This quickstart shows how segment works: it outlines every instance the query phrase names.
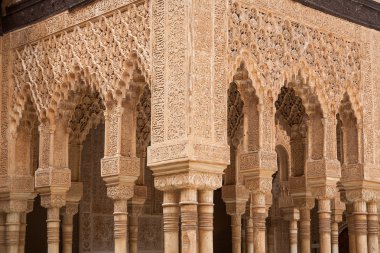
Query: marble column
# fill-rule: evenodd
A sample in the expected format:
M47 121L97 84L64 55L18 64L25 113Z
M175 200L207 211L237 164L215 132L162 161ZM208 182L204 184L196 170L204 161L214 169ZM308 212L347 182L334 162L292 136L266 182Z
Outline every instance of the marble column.
M320 253L331 253L331 199L327 198L322 198L318 200L318 207L319 225L320 247Z
M137 253L138 247L138 242L137 244L138 238L138 223L139 215L134 213L130 213L129 218L129 229L128 233L129 237L129 253Z
M303 253L310 253L311 248L310 229L310 221L311 223L310 214L310 209L308 208L301 208L299 209L300 213L300 251Z
M264 193L257 192L259 193L256 193L252 194L252 208L253 230L253 239L254 253L266 253L266 219L267 215L266 202L266 197Z
M25 251L25 242L26 230L27 224L26 220L27 214L28 213L24 212L20 214L20 226L19 243L19 253L24 253Z
M5 213L0 212L0 252L6 252L6 224Z
M231 215L231 220L232 238L232 253L241 253L241 215L237 214L233 215Z
M292 253L297 253L298 251L298 242L297 244L298 238L298 221L300 218L300 214L298 209L297 208L293 208L289 207L291 208L284 208L282 209L283 215L284 220L288 220L289 236L289 252Z
M181 216L180 214L181 220L181 252L192 253L198 253L198 212L197 208L198 204L197 199L197 189L193 188L186 188L181 190L180 195L180 210Z
M164 253L179 253L179 211L178 196L178 192L174 191L164 191L163 196L163 219L164 241Z
M213 194L213 190L199 190L198 206L199 224L199 253L213 253L213 219L214 211ZM240 231L240 226L239 229Z
M332 212L331 229L331 235L332 249L332 253L339 253L339 223L342 222L343 218L343 213L345 209L345 205L342 201L341 203L338 193L337 192L337 196L332 202L332 208L333 214Z
M59 248L60 220L59 213L60 215L60 208L55 206L51 206L53 207L48 207L47 212L47 233L48 249L48 253L59 253Z
M253 247L254 249L253 242L253 222L252 218L250 214L251 211L249 211L247 215L246 213L246 253L253 253Z
M6 214L6 237L7 253L18 253L19 247L20 224L20 213L16 212L11 212Z
M144 204L147 198L147 187L141 184L144 182L143 177L144 173L143 171L145 168L145 163L144 159L140 159L140 172L141 174L138 180L139 185L134 185L134 194L132 198L128 203L129 217L129 228L128 232L129 238L129 253L138 253L138 238L139 216L143 213L144 209Z
M379 243L378 239L379 233L379 221L378 217L377 204L375 201L372 201L367 204L368 212L368 253L379 253Z
M80 203L67 203L65 208L65 212L63 216L62 225L62 235L63 253L72 253L73 232L73 219L74 215L78 212L78 204Z
M339 235L338 226L338 222L337 222L333 220L331 226L331 237L332 249L332 253L339 253L339 239L338 241Z
M353 211L355 228L356 248L356 252L359 253L368 252L367 241L367 205L365 201L361 200L355 200L353 204Z
M289 237L290 249L290 253L297 253L298 248L296 247L298 246L297 241L298 236L297 231L297 220L290 220L289 223Z
M127 199L115 199L114 202L114 239L115 243L114 245L115 253L123 253L127 252L127 222L128 218L127 205Z

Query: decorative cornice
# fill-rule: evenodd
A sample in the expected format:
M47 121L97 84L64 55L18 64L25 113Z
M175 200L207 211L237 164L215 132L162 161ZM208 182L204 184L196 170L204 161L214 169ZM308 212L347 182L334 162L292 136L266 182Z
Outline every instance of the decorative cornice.
M336 0L332 1L318 0L297 0L297 2L307 6L337 17L353 22L360 25L374 29L380 31L380 3L372 0Z

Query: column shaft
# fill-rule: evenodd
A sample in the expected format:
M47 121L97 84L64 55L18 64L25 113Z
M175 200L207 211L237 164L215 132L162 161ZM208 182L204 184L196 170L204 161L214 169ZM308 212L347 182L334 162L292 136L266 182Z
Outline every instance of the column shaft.
M11 213L7 213L6 218L6 235L7 253L18 253L19 244L20 224L20 213L13 212Z
M355 229L354 216L351 211L347 218L348 223L348 227L349 245L349 252L352 253L356 253L356 246Z
M198 229L198 223L197 200L197 189L181 189L180 203L181 219L181 252L186 253L198 253L198 237L197 233Z
M258 194L253 194L252 199L252 207L253 229L253 237L254 253L266 253L266 219L267 215L266 213L265 198L265 194L261 193L256 193Z
M297 253L297 246L298 248L297 241L297 236L298 238L297 229L297 220L292 220L290 221L289 222L289 231L290 249L290 253Z
M301 248L300 248L302 253L310 253L311 248L310 237L310 209L306 208L301 208L300 211L300 232Z
M319 223L320 247L320 253L331 253L331 200L329 199L324 199L324 198L318 200L319 210L318 209Z
M354 202L354 208L353 212L354 216L355 231L356 245L356 252L359 253L366 253L368 252L367 241L367 212L366 203L367 202L360 200Z
M137 241L138 239L138 216L136 215L130 215L129 220L129 242L129 246L130 252L128 253L137 253L138 247Z
M6 222L5 215L4 213L0 213L0 252L6 252Z
M377 206L376 202L369 202L368 205L368 253L379 253L379 243L378 239L379 233L379 222L378 217Z
M21 213L20 216L20 227L19 244L19 253L24 253L25 251L25 244L26 228L27 224L26 223L26 213Z
M214 211L213 194L213 190L200 190L199 193L198 216L199 214L199 253L213 253L213 217ZM240 231L240 226L239 229Z
M179 212L178 197L176 192L172 191L165 191L163 194L163 220L164 228L163 226L164 232L164 253L179 253Z
M246 253L253 253L253 247L254 249L253 242L253 221L251 217L249 215L246 219Z
M127 252L127 222L128 218L127 207L127 200L125 199L120 199L118 200L114 200L114 227L115 253L123 253Z
M47 233L48 249L48 253L59 253L59 232L60 224L59 211L59 207L49 207L47 211Z
M232 237L232 253L241 253L241 215L232 215L231 218Z
M73 216L69 214L65 214L63 218L62 225L62 233L63 249L63 253L72 253L73 232Z
M332 249L332 253L339 253L339 245L338 240L339 234L338 227L338 223L334 221L331 225L331 233Z

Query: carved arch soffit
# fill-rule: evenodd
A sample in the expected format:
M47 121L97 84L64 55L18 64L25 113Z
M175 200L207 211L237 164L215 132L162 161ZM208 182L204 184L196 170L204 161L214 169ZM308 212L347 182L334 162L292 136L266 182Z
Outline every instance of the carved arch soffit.
M276 15L273 13L256 8L236 0L231 2L229 17L229 61L230 67L229 80L233 80L234 71L244 62L250 75L256 90L271 90L274 98L276 97L284 83L291 83L295 86L309 86L311 91L317 96L320 102L322 111L326 113L336 113L344 93L349 92L354 104L356 112L360 112L360 89L362 85L361 68L362 49L360 43L348 40L334 34L325 32ZM268 93L259 91L259 96Z
M126 93L134 89L132 80L137 69L141 70L141 74L146 82L150 83L149 9L147 4L131 4L125 9L116 11L106 16L101 16L85 23L49 36L38 41L13 50L11 58L13 82L12 114L13 122L17 123L24 107L25 99L25 90L29 91L35 103L40 118L48 118L50 114L56 114L59 102L67 98L70 91L75 93L83 89L89 89L93 92L99 92L104 100L118 100L125 97Z

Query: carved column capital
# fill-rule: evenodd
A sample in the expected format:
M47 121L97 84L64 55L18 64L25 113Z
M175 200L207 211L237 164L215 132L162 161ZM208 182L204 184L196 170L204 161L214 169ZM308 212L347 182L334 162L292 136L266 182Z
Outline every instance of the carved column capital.
M132 198L134 194L134 185L132 184L118 184L114 185L108 185L107 188L107 196L114 200L126 200Z
M40 194L41 198L41 206L49 209L50 208L59 208L63 207L66 203L66 193L48 193L44 194Z

